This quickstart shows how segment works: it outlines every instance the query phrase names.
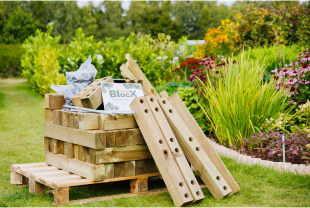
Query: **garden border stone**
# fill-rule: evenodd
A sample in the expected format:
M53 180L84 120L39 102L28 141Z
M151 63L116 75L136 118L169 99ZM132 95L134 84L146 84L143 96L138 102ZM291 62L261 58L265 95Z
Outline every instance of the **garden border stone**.
M214 149L219 155L230 158L240 163L251 165L257 165L266 167L278 170L284 172L282 171L290 172L294 174L305 175L310 175L310 166L306 166L305 164L293 164L286 162L287 163L279 162L275 162L271 161L263 160L259 158L253 158L249 156L241 154L237 152L226 147L220 145L213 141L209 139L210 144L212 145Z

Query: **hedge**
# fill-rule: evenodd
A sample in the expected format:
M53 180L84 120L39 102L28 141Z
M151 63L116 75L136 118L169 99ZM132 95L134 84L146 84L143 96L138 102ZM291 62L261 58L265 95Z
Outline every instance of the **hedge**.
M22 70L21 63L22 49L21 45L10 45L0 44L0 78L17 77L21 77Z

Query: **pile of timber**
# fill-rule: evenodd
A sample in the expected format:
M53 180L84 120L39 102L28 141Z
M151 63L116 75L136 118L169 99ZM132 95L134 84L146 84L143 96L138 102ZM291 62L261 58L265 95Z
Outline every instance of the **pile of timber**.
M108 179L123 177L134 176L158 172L157 168L141 133L133 116L133 115L118 115L113 116L102 114L91 113L73 112L62 110L64 102L64 95L56 94L45 94L45 114L44 135L45 163L94 181L102 181Z
M189 111L176 93L170 97L165 91L158 93L149 81L131 56L126 54L127 63L120 66L121 74L125 80L113 80L111 76L96 80L72 99L74 106L95 109L101 109L102 102L101 82L141 83L145 97L136 97L130 105L132 111L136 112L135 116L130 115L117 114L113 116L103 114L68 111L62 109L65 102L63 94L45 94L45 102L44 146L45 152L45 163L53 167L58 168L77 177L82 177L88 179L87 184L121 180L139 176L148 177L160 174L164 181L175 205L180 206L193 203L197 203L205 198L203 193L189 164L190 162L202 180L215 198L219 199L236 192L240 189L232 176ZM15 175L23 174L23 171L19 171L22 166L18 165L12 169ZM48 184L51 188L59 188L60 181ZM40 178L33 184L44 182L45 178ZM81 180L79 183L65 183L66 186L81 184ZM67 195L66 201L70 200Z

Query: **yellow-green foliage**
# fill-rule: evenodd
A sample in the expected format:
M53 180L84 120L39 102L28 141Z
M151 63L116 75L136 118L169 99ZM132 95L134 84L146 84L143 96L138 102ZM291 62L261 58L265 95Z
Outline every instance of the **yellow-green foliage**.
M46 33L37 30L35 36L31 36L24 42L23 47L25 51L24 55L22 56L21 65L23 69L22 75L27 78L31 85L33 89L41 94L47 93L51 91L50 87L51 83L58 84L65 84L65 79L64 75L59 73L61 69L58 60L58 56L60 49L58 44L60 37L53 37L50 35L52 30L52 26L49 26Z
M34 62L34 74L32 78L36 84L36 85L40 87L37 89L40 95L41 94L50 93L51 91L50 87L52 83L56 85L61 85L66 83L66 78L64 74L60 74L59 71L61 68L57 59L56 49L51 48L51 46L47 46L46 48L41 50L41 53L40 53L35 57Z

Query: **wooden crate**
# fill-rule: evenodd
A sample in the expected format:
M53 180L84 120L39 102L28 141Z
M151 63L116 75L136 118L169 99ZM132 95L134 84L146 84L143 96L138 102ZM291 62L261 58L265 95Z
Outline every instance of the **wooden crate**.
M161 176L157 173L145 174L136 176L122 177L114 178L96 182L84 178L78 175L50 166L45 163L30 163L28 164L19 164L11 165L11 184L18 184L23 185L27 184L29 178L29 192L35 194L47 194L46 187L49 187L53 189L54 197L54 205L76 204L80 204L95 201L102 201L108 199L123 197L128 197L140 195L152 195L168 191L165 189L160 189L148 191L148 177ZM130 180L130 191L131 193L85 199L72 201L69 201L69 187L75 186L88 185L94 184L105 183L117 181L122 181L124 180Z

